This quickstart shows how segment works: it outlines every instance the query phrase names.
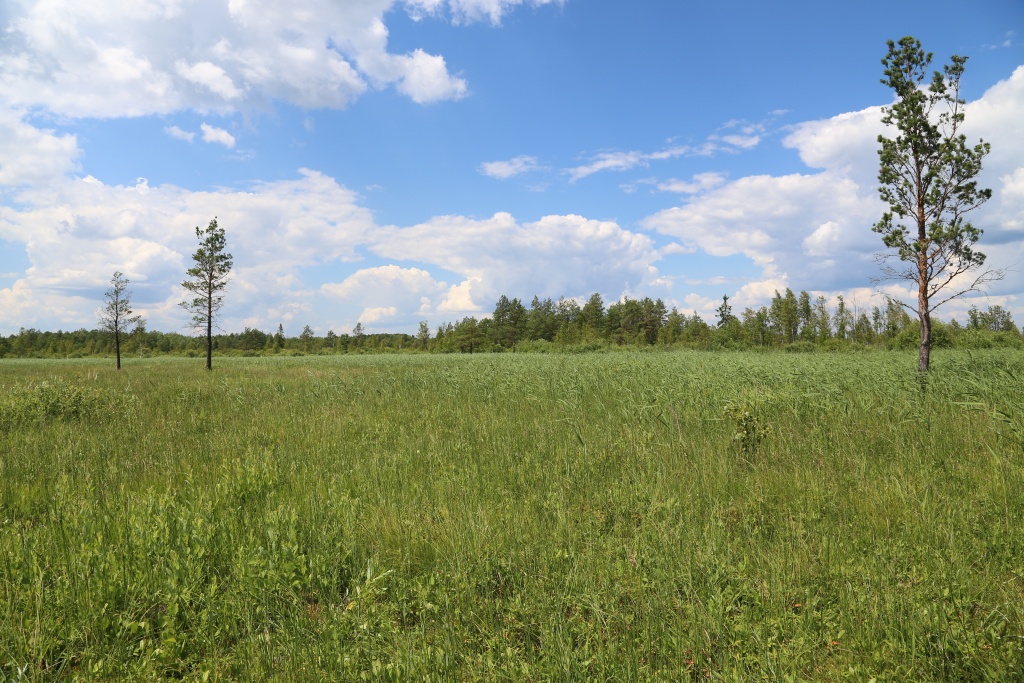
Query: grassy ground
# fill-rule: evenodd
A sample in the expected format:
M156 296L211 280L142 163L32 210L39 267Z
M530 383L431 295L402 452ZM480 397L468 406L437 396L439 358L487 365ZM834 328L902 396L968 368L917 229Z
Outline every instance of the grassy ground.
M1015 352L939 353L927 390L916 383L911 355L882 353L843 355L632 353L574 356L398 356L216 360L212 375L195 360L128 361L119 375L109 362L4 361L0 366L0 680L308 680L646 680L971 681L1024 679L1024 356Z

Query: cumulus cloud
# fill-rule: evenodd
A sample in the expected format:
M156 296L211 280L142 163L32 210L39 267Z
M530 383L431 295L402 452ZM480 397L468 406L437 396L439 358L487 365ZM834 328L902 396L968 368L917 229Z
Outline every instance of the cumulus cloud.
M802 244L808 226L817 227L834 217L844 236L844 247L851 247L860 241L862 247L875 241L869 230L864 238L859 226L870 225L870 218L881 214L879 201L863 195L856 184L841 175L823 173L814 175L795 174L781 177L751 176L737 180L681 206L663 211L644 220L644 226L667 235L714 256L744 255L764 267L793 257L794 265L806 263L805 254L793 246Z
M881 122L882 111L880 105L826 119L796 124L783 140L783 146L796 150L804 164L813 169L831 169L855 180L861 187L870 188L877 185L878 158L876 142L878 135L886 133L886 128Z
M164 127L164 132L171 137L191 143L195 137L195 133L186 131L177 126Z
M455 313L470 314L484 310L482 305L473 300L473 288L480 285L481 279L477 277L472 277L457 285L453 285L437 309L438 313Z
M392 305L387 307L372 307L364 309L358 318L358 322L370 324L393 318L398 314L398 309Z
M360 269L339 283L326 283L320 287L320 293L329 300L346 303L363 308L363 312L358 316L358 321L368 324L396 317L401 313L431 313L442 301L448 287L445 282L435 280L428 271L417 268L405 268L392 264L384 266Z
M492 178L503 180L518 175L536 170L539 168L536 157L523 155L506 161L501 161L485 162L481 164L480 171L482 174Z
M585 296L595 291L619 291L641 284L649 275L648 267L658 256L650 237L624 229L613 222L594 220L575 215L542 217L539 221L520 224L508 213L498 213L488 219L479 220L458 216L445 216L408 228L391 228L379 231L370 249L383 258L413 261L436 266L459 275L464 281L453 286L443 303L443 310L476 311L481 304L489 306L499 295ZM458 301L467 307L457 310Z
M179 330L185 322L176 305L184 296L178 285L196 247L194 227L206 225L215 215L227 232L228 247L237 264L227 300L225 326L228 330L256 320L265 325L273 324L286 312L309 310L314 293L302 285L301 269L317 263L345 263L359 259L354 246L365 242L374 225L370 212L358 205L356 195L320 173L302 170L299 179L256 184L245 191L194 192L168 185L152 187L142 180L135 186L108 186L92 178L68 180L41 195L22 194L23 207L0 206L0 238L23 246L32 265L11 287L0 290L0 306L11 312L7 322L52 329L94 325L92 309L112 271L121 270L132 280L139 311L158 329Z
M653 278L651 264L661 256L649 237L608 222L573 216L547 216L536 222L520 223L507 213L481 220L448 215L408 228L377 225L355 194L320 173L304 170L297 179L254 184L239 191L196 192L168 185L151 185L143 179L130 186L109 186L91 177L64 180L44 192L22 194L23 207L0 206L0 238L23 247L32 265L9 287L0 290L0 306L9 313L1 324L33 326L47 329L93 327L96 302L112 272L120 269L132 282L137 310L157 329L184 330L185 316L176 305L185 296L179 285L196 246L194 230L216 216L226 235L236 264L226 300L224 329L239 329L245 325L271 329L279 322L315 323L348 330L356 321L406 329L425 318L450 319L488 313L498 296L585 296L597 290L611 297L642 287ZM344 273L368 253L385 261L385 265L365 266L332 283L312 287L303 282L307 267L330 267ZM412 268L397 262L422 264Z
M438 55L431 55L418 48L410 54L394 57L393 61L397 67L397 71L400 75L397 79L397 89L415 102L421 104L453 99L459 99L467 95L467 85L464 79L453 77L448 73L445 59Z
M113 117L163 114L184 110L228 112L259 107L276 100L311 108L342 108L364 93L370 84L377 88L393 87L419 104L466 96L467 82L450 74L445 58L416 48L402 55L389 52L385 18L396 0L301 0L283 5L272 0L214 0L207 2L172 0L111 0L101 3L85 3L74 0L11 0L7 6L4 39L0 44L0 99L12 107L41 108L65 117ZM419 16L446 8L461 21L488 19L495 22L523 0L407 0L405 7Z
M130 116L188 109L216 112L232 111L278 99L302 106L343 106L369 88L392 88L422 103L464 96L469 86L438 56L419 51L390 54L384 18L392 0L341 3L309 0L285 7L263 0L234 0L204 4L174 0L116 0L104 4L14 1L0 56L0 155L0 181L7 201L0 206L0 238L24 250L31 266L0 292L1 326L93 327L96 303L114 269L131 278L138 309L158 329L182 329L180 280L195 247L194 229L217 215L236 261L224 323L226 330L256 325L272 330L280 321L315 322L326 309L332 320L409 330L419 318L486 314L499 294L546 297L662 293L673 302L713 310L721 299L678 289L686 281L655 269L661 259L692 254L747 258L760 268L756 276L729 283L702 274L699 281L737 287L735 305L756 305L784 287L872 296L864 284L878 271L871 256L882 247L870 228L883 211L877 196L875 138L881 130L878 106L794 126L783 141L809 166L806 172L727 179L723 174L699 173L687 179L641 181L653 189L684 195L677 206L649 216L639 227L671 239L663 248L641 230L575 215L555 215L524 223L500 211L487 219L443 215L413 226L378 226L357 195L323 174L303 169L295 179L250 184L243 190L198 192L167 185L107 185L91 177L75 178L81 153L76 138L32 123L23 113L37 106L65 116ZM986 231L982 248L998 268L1020 264L1024 230L1024 66L968 106L968 135L993 143L981 182L995 191L995 198L972 218ZM727 125L701 145L599 154L564 172L574 181L602 171L629 170L664 160L760 145L768 135L753 126ZM405 5L415 11L494 21L518 2L419 0ZM536 158L523 156L481 165L481 173L500 178L538 169ZM170 125L164 132L178 139L234 144L232 134L204 123L197 134ZM1024 282L1013 272L993 293L993 301L1013 303ZM309 266L338 268L336 282L316 286L305 283Z
M52 130L37 128L23 121L19 113L0 107L0 185L13 186L38 186L47 185L62 178L67 173L77 169L80 152L75 135L59 134Z
M741 288L742 300L754 301L770 288L788 287L829 292L851 291L880 274L873 255L885 250L878 236L870 230L885 209L877 195L877 136L882 133L894 134L881 124L881 107L868 108L794 126L782 143L798 152L803 163L819 172L772 176L749 176L718 186L680 206L658 212L640 223L644 228L670 236L681 244L715 256L745 256L761 267L764 277ZM995 198L970 217L985 233L980 248L989 255L988 266L1008 269L1008 278L990 289L993 296L1010 296L1024 288L1024 279L1014 268L1024 255L1021 243L1024 232L1021 216L1024 204L1024 67L1018 68L1010 78L993 86L978 100L967 105L967 134L973 140L980 136L993 145L979 182L994 189ZM890 293L902 293L901 286L893 285Z
M233 81L224 69L208 61L202 61L191 65L183 60L178 60L174 65L175 71L185 80L204 87L225 100L232 100L241 96L242 91L236 87Z
M229 148L233 148L236 142L235 138L228 131L203 123L200 126L202 133L204 142L221 144Z
M812 257L823 257L827 256L835 251L836 244L840 241L842 234L842 229L840 225L832 221L827 221L819 226L816 230L805 238L802 244L804 253Z

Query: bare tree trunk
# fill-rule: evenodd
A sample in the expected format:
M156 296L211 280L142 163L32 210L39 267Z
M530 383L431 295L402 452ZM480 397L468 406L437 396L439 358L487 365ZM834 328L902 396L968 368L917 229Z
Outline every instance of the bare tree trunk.
M926 311L921 317L920 321L921 331L921 339L919 349L918 372L924 374L929 371L930 363L931 327L930 313Z
M918 312L920 323L920 341L918 367L918 373L923 376L928 373L930 365L931 328L928 288L929 283L928 262L928 249L926 209L922 168L919 162L917 169L917 203L918 251L917 258L919 291L918 296Z
M923 250L918 256L919 280L918 311L920 323L920 344L919 348L918 373L923 375L928 373L930 365L931 335L931 325L929 305L926 254Z
M212 301L213 293L209 291L208 296L207 329L207 345L206 368L208 371L212 371Z
M119 331L115 328L115 343L116 365L118 372L121 368L120 340Z

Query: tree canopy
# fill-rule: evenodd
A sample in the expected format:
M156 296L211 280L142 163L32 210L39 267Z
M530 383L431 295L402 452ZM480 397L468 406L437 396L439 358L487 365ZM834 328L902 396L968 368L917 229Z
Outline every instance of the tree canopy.
M973 278L966 274L983 266L986 256L973 248L983 233L964 217L991 197L991 190L979 188L976 180L991 146L982 140L970 147L962 131L965 101L960 97L960 82L967 58L954 55L942 71L933 71L925 89L933 54L924 52L918 39L908 36L898 42L888 41L888 51L882 62L885 68L882 83L894 90L896 103L883 109L882 123L896 128L896 137L879 136L879 195L889 208L872 230L881 234L884 245L895 252L883 255L883 279L907 280L917 288L917 304L905 304L917 313L920 325L919 372L927 372L930 363L931 335L931 313L941 304L983 286L987 281L1001 277L1001 272L988 270ZM890 256L902 264L893 266Z
M187 271L189 279L182 282L182 286L193 295L192 299L181 302L180 306L190 313L193 327L197 329L205 329L207 342L206 369L212 371L213 326L223 304L223 295L233 263L232 255L226 252L226 235L214 217L204 231L196 226L195 231L200 246L193 255L194 266Z

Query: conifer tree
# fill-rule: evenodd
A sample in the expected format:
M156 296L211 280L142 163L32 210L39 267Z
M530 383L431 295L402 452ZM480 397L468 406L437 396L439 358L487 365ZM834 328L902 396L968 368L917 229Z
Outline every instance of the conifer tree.
M197 226L195 230L200 246L193 255L194 267L186 271L190 279L183 282L181 286L194 295L192 299L181 302L179 305L191 314L191 324L196 329L205 329L207 343L206 370L212 370L213 327L223 303L222 293L228 283L227 277L233 264L232 255L226 252L226 240L224 230L218 226L217 219L213 218L204 232Z
M967 58L954 55L941 72L933 71L928 88L923 87L932 58L915 38L908 36L897 42L888 41L888 52L881 62L885 68L882 83L893 89L897 102L883 109L882 123L898 128L895 139L879 135L880 151L879 194L889 208L872 230L882 235L883 244L896 253L882 255L884 279L908 280L917 290L916 305L902 304L919 315L920 333L918 372L927 373L930 363L931 335L931 313L942 304L1002 277L1001 271L988 270L973 278L966 274L983 266L986 256L973 248L983 232L964 219L966 213L979 207L992 196L991 190L979 188L976 179L991 145L981 140L971 148L962 132L965 101L960 98L960 82ZM893 266L888 259L893 257L907 265Z
M98 314L99 328L113 335L117 369L121 370L121 343L123 338L128 332L128 327L141 321L141 316L133 316L130 300L132 294L128 288L129 281L121 272L117 270L110 281L111 287L104 293L105 304Z

